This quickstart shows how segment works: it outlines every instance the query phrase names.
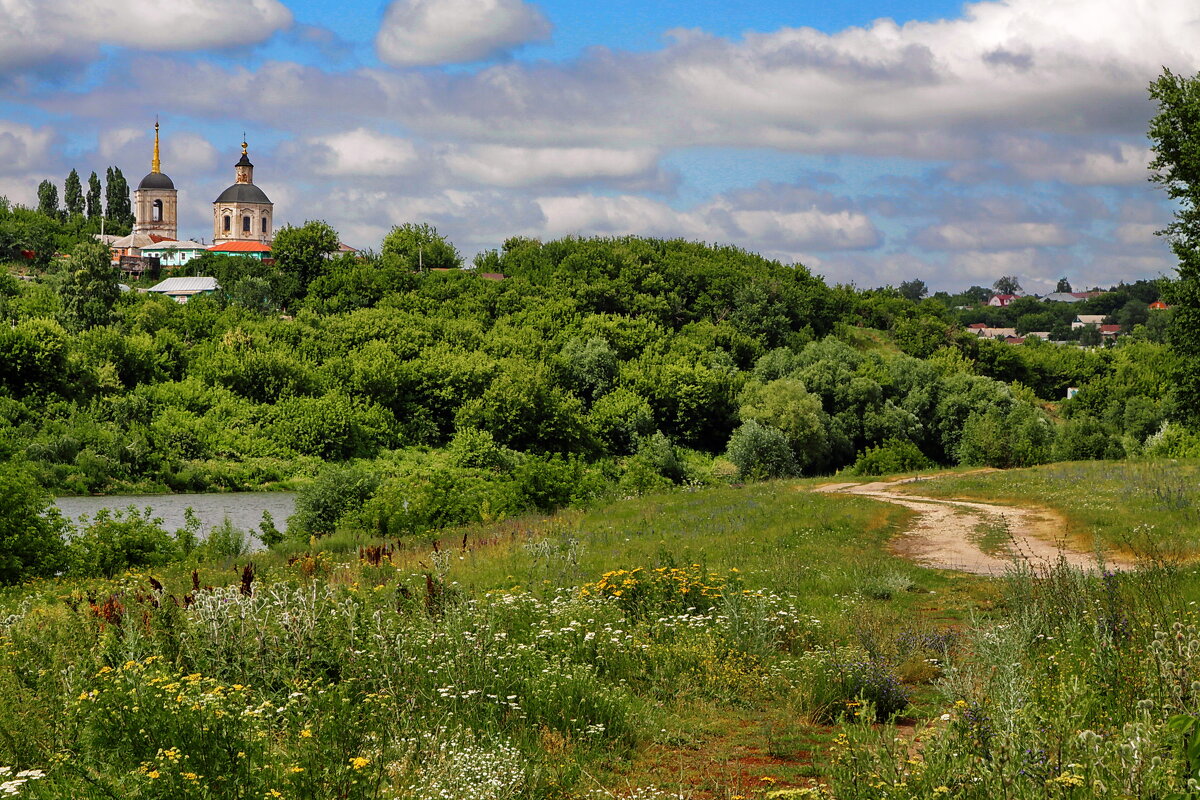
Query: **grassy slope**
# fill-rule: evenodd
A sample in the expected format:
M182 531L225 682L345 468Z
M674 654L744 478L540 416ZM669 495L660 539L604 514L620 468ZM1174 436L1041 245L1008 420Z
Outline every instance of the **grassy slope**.
M956 616L976 601L969 593L982 582L919 568L888 554L883 544L910 516L903 509L862 499L809 493L812 482L794 481L654 496L621 502L589 512L570 511L544 518L512 520L446 534L434 555L427 545L413 545L395 552L392 565L372 566L361 562L348 539L323 543L344 549L289 565L286 553L256 554L258 591L273 582L302 583L312 579L385 608L394 605L399 584L421 596L426 571L442 572L445 582L470 598L505 589L550 597L559 589L592 582L611 569L699 564L722 575L735 568L745 587L794 595L800 608L828 624L830 641L855 635L848 626L868 617L881 626L908 626L924 617ZM716 797L757 785L764 776L792 786L813 773L826 748L826 729L812 727L789 699L761 693L723 698L681 684L672 696L648 695L652 725L632 761L618 760L594 766L603 785L621 787L682 782ZM75 668L90 674L104 666L105 634L82 619L66 622L73 614L57 599L72 594L102 598L111 593L144 591L145 579L131 576L113 581L50 581L0 594L0 618L32 595L36 604L47 606L39 619L78 632L92 628L95 642L73 643L73 655L88 654ZM181 596L191 589L190 567L154 571L170 593ZM199 567L201 583L219 586L238 582L235 564L207 565ZM5 671L22 668L0 656L0 688ZM39 705L26 695L25 709Z

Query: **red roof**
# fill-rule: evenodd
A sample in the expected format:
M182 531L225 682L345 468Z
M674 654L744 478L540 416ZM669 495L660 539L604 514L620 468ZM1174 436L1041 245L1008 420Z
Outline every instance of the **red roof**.
M483 279L498 281L505 279L505 275L501 273L480 273L480 277Z
M1152 303L1148 306L1149 309L1160 310L1168 309L1170 307L1160 300Z
M1010 344L1023 344L1025 340L1025 337L1009 336L1004 339L1005 343Z
M217 245L209 246L208 250L212 252L271 252L271 246L252 241L231 241Z
M989 326L985 323L979 322L981 323L973 323L968 325L966 328L976 330L985 329Z
M153 243L157 244L158 243L166 241L176 241L171 237L163 236L155 234L149 234L149 237Z
M1103 324L1099 326L1099 328L1101 333L1117 333L1121 330L1121 326L1118 324Z

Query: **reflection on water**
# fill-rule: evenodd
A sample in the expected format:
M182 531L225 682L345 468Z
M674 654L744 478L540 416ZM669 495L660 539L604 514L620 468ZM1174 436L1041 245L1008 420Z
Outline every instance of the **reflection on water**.
M269 512L278 528L284 529L287 518L294 512L295 494L290 492L259 492L253 493L169 494L146 495L59 497L54 500L63 516L77 524L81 515L93 516L97 511L106 508L116 510L135 505L139 510L150 507L154 516L162 519L162 526L171 533L183 526L185 521L184 510L190 506L202 524L201 539L214 527L220 525L227 516L235 527L254 532L257 547L257 532L264 510Z

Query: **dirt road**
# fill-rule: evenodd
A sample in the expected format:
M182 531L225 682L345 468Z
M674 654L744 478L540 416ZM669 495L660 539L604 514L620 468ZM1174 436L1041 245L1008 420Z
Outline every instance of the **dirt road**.
M816 488L819 492L853 494L900 505L918 513L911 527L891 542L892 551L925 566L992 576L1002 575L1013 566L1014 560L1026 562L1035 569L1054 563L1062 554L1072 565L1087 569L1096 569L1096 555L1069 548L1063 538L1066 528L1065 521L1053 512L957 500L946 500L895 491L897 486L915 479L892 482L848 483L830 484ZM1106 554L1106 563L1115 568L1127 568L1131 562L1113 554Z

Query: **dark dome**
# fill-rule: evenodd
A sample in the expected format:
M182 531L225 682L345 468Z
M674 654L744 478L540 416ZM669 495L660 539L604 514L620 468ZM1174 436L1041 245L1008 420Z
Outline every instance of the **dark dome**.
M165 174L158 172L151 172L146 175L138 185L137 189L175 190L175 187L171 179Z
M219 203L263 203L267 204L271 202L262 190L254 184L244 183L235 183L222 192L214 202Z

